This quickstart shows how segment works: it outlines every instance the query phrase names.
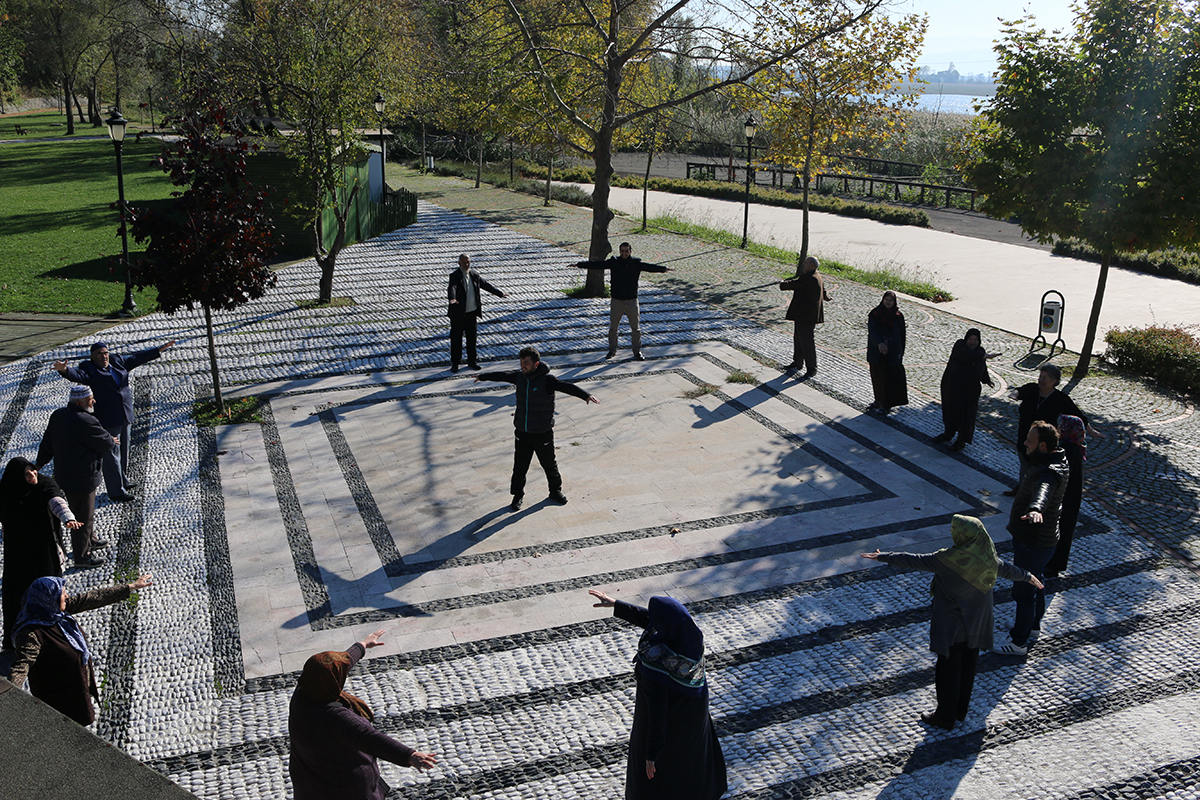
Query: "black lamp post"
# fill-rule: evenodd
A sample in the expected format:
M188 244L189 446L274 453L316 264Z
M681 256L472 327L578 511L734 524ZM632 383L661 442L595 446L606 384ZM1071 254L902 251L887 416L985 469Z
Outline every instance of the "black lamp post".
M747 142L747 170L743 236L741 248L745 249L747 245L748 229L748 216L750 197L751 180L753 175L751 162L753 141L756 131L756 123L754 117L750 114L744 124L744 130Z
M386 181L386 147L384 139L383 115L386 107L386 102L381 93L377 92L374 101L374 107L380 118L381 171L383 194L385 197L388 191Z
M115 148L117 167L119 202L120 226L122 241L122 260L124 272L125 296L120 316L132 317L137 308L132 296L132 286L129 262L125 198L123 184L123 171L121 155L123 141L125 137L127 121L122 116L119 110L114 108L106 123Z
M148 86L147 88L148 102L149 114L151 118L152 128L152 134L156 134L156 125L153 108L152 87Z

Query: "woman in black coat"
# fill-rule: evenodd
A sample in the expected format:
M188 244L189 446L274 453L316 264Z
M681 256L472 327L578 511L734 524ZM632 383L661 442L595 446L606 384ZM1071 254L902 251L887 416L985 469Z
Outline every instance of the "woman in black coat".
M934 442L948 442L958 436L951 449L960 450L972 442L974 433L982 384L992 386L993 382L987 370L986 361L999 355L987 353L981 346L981 335L979 329L971 328L954 345L941 380L941 395L944 432L935 438Z
M61 576L63 557L60 547L58 525L59 520L70 529L82 527L75 519L60 488L52 478L38 473L34 464L23 458L13 458L8 464L0 481L0 522L3 526L3 607L4 625L2 649L12 645L11 637L25 592L37 577Z
M1083 492L1083 466L1086 459L1086 426L1080 417L1069 415L1059 415L1057 425L1060 436L1060 445L1066 453L1069 470L1068 484L1063 497L1059 525L1059 538L1054 554L1046 565L1045 576L1053 578L1066 570L1073 540L1073 533L1077 524Z
M895 293L887 290L878 306L869 313L867 325L868 329L867 358L875 401L867 409L886 415L893 407L908 404L906 378L903 362L906 340L905 316L899 311Z
M669 597L651 597L647 608L619 601L594 588L588 592L598 600L594 607L612 607L615 616L644 628L633 665L637 689L627 764L626 800L718 800L727 790L726 764L709 712L708 691L703 658L703 635L681 603Z

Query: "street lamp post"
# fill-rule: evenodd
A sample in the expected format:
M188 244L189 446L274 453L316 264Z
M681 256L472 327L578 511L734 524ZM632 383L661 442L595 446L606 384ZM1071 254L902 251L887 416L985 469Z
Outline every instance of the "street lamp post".
M388 190L386 182L386 147L384 139L384 123L383 116L386 106L386 102L381 93L377 92L374 102L374 107L380 119L381 170L381 174L383 190L383 196L386 196Z
M753 175L751 162L753 141L756 131L756 123L754 117L750 114L744 124L744 130L747 142L747 169L743 237L741 246L744 250L747 246L748 230L748 217L750 197L751 180Z
M126 218L126 205L123 185L122 146L125 136L127 121L115 107L106 122L110 136L113 142L116 156L118 184L120 229L122 241L122 260L124 272L125 296L120 316L132 317L137 308L132 296L132 284L129 260Z

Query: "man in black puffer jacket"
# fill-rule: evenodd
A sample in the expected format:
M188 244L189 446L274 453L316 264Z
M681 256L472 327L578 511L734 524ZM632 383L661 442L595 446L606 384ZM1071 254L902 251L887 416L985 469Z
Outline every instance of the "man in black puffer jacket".
M483 380L512 383L516 388L516 411L514 418L516 432L514 466L511 482L512 510L519 510L523 502L527 470L535 453L547 476L549 488L549 498L561 504L567 504L567 499L561 490L562 480L556 464L553 435L555 392L562 391L592 403L599 403L596 398L574 384L562 381L549 374L549 367L540 362L540 356L536 348L529 346L520 351L520 369L515 371L480 373L475 382Z
M1025 469L1013 503L1007 528L1013 540L1013 563L1041 579L1058 542L1058 524L1069 474L1065 451L1060 447L1057 428L1039 419L1032 424L1025 441ZM1016 607L1010 641L994 647L994 652L1011 655L1025 655L1032 631L1040 630L1040 623L1045 611L1045 589L1035 589L1032 584L1020 583L1013 586L1012 594Z

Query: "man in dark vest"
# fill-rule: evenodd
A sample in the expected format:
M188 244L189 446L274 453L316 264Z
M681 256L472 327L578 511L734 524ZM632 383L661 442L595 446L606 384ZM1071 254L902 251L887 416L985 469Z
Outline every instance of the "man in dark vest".
M463 336L465 332L468 368L479 370L476 351L477 321L482 315L482 301L480 292L481 288L501 298L507 297L506 293L496 288L470 267L470 259L465 253L459 256L459 268L450 273L448 284L448 315L451 326L451 372L457 372L461 361Z
M1053 425L1037 419L1032 423L1025 441L1025 469L1012 506L1007 527L1013 542L1013 564L1029 572L1041 582L1047 564L1055 551L1059 536L1058 527L1063 498L1068 484L1069 468L1065 452L1059 445L1059 433ZM1016 607L1009 641L993 647L994 652L1009 655L1025 655L1031 638L1035 638L1045 611L1045 592L1031 583L1020 582L1013 585L1012 596Z
M514 422L516 428L514 465L510 488L513 496L511 507L515 511L522 507L527 470L535 453L547 476L550 499L565 505L568 501L562 490L562 481L557 465L554 449L553 430L555 407L555 392L561 391L592 403L599 403L598 399L572 383L561 381L549 374L549 366L540 362L540 356L536 348L529 346L520 350L520 369L516 371L480 373L475 382L483 380L512 383L516 388L516 410Z
M55 480L63 491L71 511L82 526L71 530L73 557L76 568L88 568L98 566L104 562L92 555L92 549L107 546L106 542L95 537L94 528L96 491L100 483L102 460L118 443L93 414L95 402L91 389L84 384L71 387L69 404L52 412L38 451L36 465L39 470L53 459Z
M128 455L132 422L135 418L128 374L138 366L158 358L163 352L175 344L173 339L162 345L138 351L125 356L110 352L106 342L95 342L91 347L89 359L72 368L64 361L55 362L52 367L65 379L91 387L95 400L95 415L105 429L118 443L103 459L103 474L109 500L128 502L134 499L128 479Z

